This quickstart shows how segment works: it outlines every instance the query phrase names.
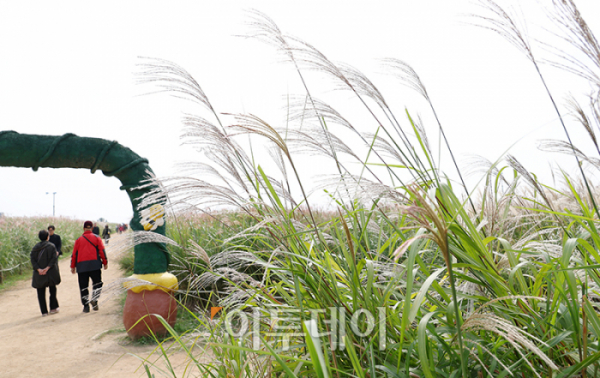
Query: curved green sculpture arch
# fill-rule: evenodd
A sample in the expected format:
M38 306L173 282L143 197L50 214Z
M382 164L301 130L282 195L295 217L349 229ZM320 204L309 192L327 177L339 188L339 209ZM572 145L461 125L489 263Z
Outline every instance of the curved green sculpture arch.
M148 179L152 172L147 159L141 157L128 148L123 146L116 142L98 138L81 137L70 133L58 136L20 134L14 131L0 131L0 166L7 167L18 167L31 168L36 172L40 167L57 168L77 168L90 169L92 174L99 170L106 176L114 176L122 182L121 190L125 190L130 198L134 215L129 226L135 231L151 230L165 236L166 223L162 219L164 212L159 204L159 211L150 211L150 215L146 214L149 210L138 211L137 206L141 197L156 187L150 186L138 189ZM135 245L134 274L149 274L166 272L169 264L169 257L166 247L163 243L147 243ZM143 214L146 219L141 219Z

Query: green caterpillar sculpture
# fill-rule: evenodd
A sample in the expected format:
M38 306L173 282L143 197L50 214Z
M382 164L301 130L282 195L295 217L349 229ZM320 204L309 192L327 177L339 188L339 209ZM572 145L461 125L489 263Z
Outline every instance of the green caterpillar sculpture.
M164 207L159 203L138 211L139 201L143 195L156 188L151 185L145 185L152 174L148 161L117 142L96 138L80 137L71 133L60 136L34 135L21 134L14 131L0 131L0 166L32 168L36 172L40 167L57 168L77 168L90 169L92 174L99 170L106 176L113 176L120 180L122 185L120 189L126 191L130 199L134 215L130 223L131 230L153 232L165 236ZM145 243L134 246L134 278L141 279L151 283L146 285L130 285L124 311L124 322L130 336L135 338L151 333L160 334L166 331L162 325L152 314L159 314L172 325L176 317L176 303L172 296L172 291L177 289L177 279L167 271L170 258L164 243Z

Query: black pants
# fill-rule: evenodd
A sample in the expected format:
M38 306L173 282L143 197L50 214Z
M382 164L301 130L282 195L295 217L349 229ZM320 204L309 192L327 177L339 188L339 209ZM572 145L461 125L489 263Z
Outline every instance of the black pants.
M98 300L100 296L101 290L103 284L101 278L101 270L93 270L95 271L84 272L78 273L78 279L82 304L85 306L92 300ZM91 298L89 298L89 289L88 291L90 277L93 284L93 293Z
M48 310L46 300L46 288L45 287L41 288L37 288L37 292L38 300L40 308L42 314L47 314ZM49 286L50 302L50 310L53 310L59 307L57 299L57 290L56 286Z

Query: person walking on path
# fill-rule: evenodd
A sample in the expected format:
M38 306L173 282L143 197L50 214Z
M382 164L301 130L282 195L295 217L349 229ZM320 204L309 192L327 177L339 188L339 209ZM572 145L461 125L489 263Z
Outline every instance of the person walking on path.
M57 252L58 250L59 256L62 255L62 249L61 251L62 246L62 242L60 236L61 235L55 234L55 226L51 224L48 228L49 235L49 242L55 245Z
M38 300L42 316L48 316L48 310L46 300L46 287L49 287L50 301L50 314L55 314L59 312L59 306L57 298L57 291L56 287L61 281L58 265L58 252L54 244L49 241L49 233L45 230L41 230L38 235L40 242L35 245L31 251L30 258L33 268L32 285L37 291Z
M93 233L98 236L100 235L100 231L99 228L95 222L93 225L92 233Z
M109 226L110 225L106 224L104 230L103 228L102 237L107 245L109 243L110 235L110 231Z
M80 289L81 301L83 305L83 313L90 313L90 303L95 311L99 310L98 302L103 284L101 274L101 269L103 265L105 271L108 267L108 262L102 239L92 233L93 222L87 220L84 224L84 233L76 240L71 258L71 270L72 274L78 273L78 281ZM89 280L91 279L93 292L91 298L89 296Z

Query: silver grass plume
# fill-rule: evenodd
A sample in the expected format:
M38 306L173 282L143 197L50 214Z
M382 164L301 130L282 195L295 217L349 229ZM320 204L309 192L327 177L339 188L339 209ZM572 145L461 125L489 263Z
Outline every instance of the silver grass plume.
M600 47L597 40L575 4L573 0L552 0L553 8L554 12L550 14L551 19L563 30L563 36L554 33L584 55L587 61L585 62L560 50L547 45L563 63L555 61L548 61L548 63L555 66L577 75L596 85L596 92L600 86L600 77L598 71L600 68Z
M365 102L364 98L371 98L380 107L391 113L383 96L374 84L361 72L357 69L348 65L342 64L336 64L327 58L323 53L307 42L294 38L290 37L287 39L293 42L293 46L291 50L298 68L303 68L314 71L323 73L337 79L340 84L340 89L348 89L354 93L365 106L369 113L377 122L379 126L384 127L375 114Z
M600 129L600 91L596 94L596 98L593 97L595 96L589 96L589 106L593 114L592 120L593 118L595 125L597 129Z
M497 167L497 162L493 163L482 155L471 154L464 157L462 165L466 167L465 171L467 176L478 176L484 174L489 177L495 176L499 174L499 171ZM504 183L508 184L506 179L503 175L499 177Z
M303 59L296 56L296 52L308 52L308 55L313 55L322 56L322 54L313 48L305 48L307 44L295 38L284 35L272 19L258 11L254 10L250 12L251 22L250 21L251 31L247 34L251 38L255 38L273 46L279 51L283 53L286 59L293 64L297 71L303 84L307 94L306 98L315 109L313 98L301 72L300 66ZM324 59L325 64L324 67L328 67L325 71L329 70L338 77L343 77L338 68L326 59ZM322 128L327 129L321 118L318 118Z
M235 116L236 124L229 126L229 128L240 134L252 134L262 136L276 145L284 154L291 161L291 156L285 141L276 129L260 118L251 114L228 114Z
M221 267L204 273L198 277L195 278L191 281L190 286L192 289L196 289L211 288L216 285L219 280L224 279L232 282L236 284L240 284L244 282L252 282L254 281L249 275L227 267Z
M542 222L550 220L553 216L537 212L527 212L523 214L519 214L513 207L511 210L513 214L504 221L502 225L504 228L502 234L506 239L516 243L518 241L512 239L513 233L518 230L524 228L529 231L533 232L542 226Z
M363 228L368 232L378 235L382 236L387 239L388 237L387 235L373 217L369 217L367 222L360 225ZM345 220L347 224L349 229L352 230L356 228L355 224L352 219L353 218L345 218Z
M376 250L365 252L365 257L373 267L374 276L378 284L385 285L390 283L406 272L405 266L396 262L389 258L381 254ZM365 284L367 283L368 277L366 271L361 271L361 282ZM342 259L342 256L336 257Z
M478 295L485 296L485 291L480 284L473 282L469 280L464 280L461 284L456 287L457 290L462 292L467 295ZM476 281L478 278L469 271L467 271L467 276Z
M389 110L389 107L386 102L385 99L379 90L371 80L364 74L356 68L346 64L338 64L340 72L347 78L351 85L351 89L356 92L360 96L370 98L375 101L376 104L382 108Z
M329 191L338 192L341 196L345 195L349 196L348 200L353 201L358 200L364 203L371 203L380 199L388 201L392 204L401 204L406 202L407 198L404 194L390 186L377 182L371 181L364 177L360 177L355 175L347 174L342 179L338 176L326 176L316 181L315 191L331 188L334 189Z
M424 85L415 70L409 64L397 59L389 58L384 60L384 63L393 74L397 71L395 76L399 78L402 83L422 95L429 105L437 123L440 136L444 141L469 202L474 213L477 212L455 157L434 106L432 101ZM431 150L420 118L415 121L406 111L407 115L412 124L414 124L417 130L423 137L426 150L431 154ZM437 174L437 169L433 160L430 160L431 166L436 180L440 180ZM428 170L415 153L415 162L423 167L424 170ZM401 136L404 135L405 142L406 146L412 148L402 131Z
M430 156L433 156L431 147L430 145L428 136L421 117L420 114L417 114L417 117L413 119L413 122L420 136L427 151Z
M584 128L590 137L595 146L597 151L600 156L600 149L596 135L594 131L590 120L585 112L581 106L576 99L572 95L567 100L567 105L571 112L573 116ZM594 110L595 108L592 101L589 106ZM596 114L596 118L597 126L599 120L600 120Z
M405 160L402 155L398 151L398 147L394 146L386 139L379 134L369 133L362 133L363 137L367 140L372 141L373 149L378 151L381 156L389 157L393 159L403 165L407 165Z
M175 176L162 179L154 178L148 180L139 188L152 187L151 191L143 195L138 206L140 209L158 202L164 201L168 198L168 203L164 206L169 210L176 212L180 210L187 210L201 206L232 206L243 210L251 214L252 208L248 198L241 197L234 188L221 186L202 180L187 176ZM279 193L282 197L286 197L286 192L280 189ZM253 198L252 202L257 203L262 203L261 199ZM273 185L277 188L277 184Z
M190 176L211 177L215 177L218 181L227 185L233 192L237 189L232 185L232 180L228 180L221 172L211 165L206 163L190 161L186 162L179 163L175 166L180 174L186 174ZM244 180L240 180L239 182L243 188L245 188L245 184Z
M176 97L192 101L202 105L215 112L205 93L197 82L185 69L174 63L163 59L144 57L139 57L147 61L147 63L140 63L141 71L137 73L138 77L137 83L141 84L148 83L153 83L161 89L157 91L148 93L148 94L159 93L170 93Z
M325 123L333 123L349 129L359 137L366 147L371 147L373 141L364 134L359 132L351 123L349 120L344 117L335 109L323 101L312 97L312 108L307 108L305 102L300 100L293 101L290 105L290 121L300 121L304 124L305 121L316 120L320 122L329 121ZM342 143L341 140L330 133L328 128L321 127L320 133L325 137L324 141L320 143L322 146L320 150L326 149L328 146L332 151L324 153L328 156L336 158L336 149L339 149L341 143L344 147L342 151L348 153L349 148ZM386 165L385 160L377 148L372 148L373 153ZM311 135L315 133L316 127L307 132L301 129L297 132L305 132L306 136L305 139L309 139ZM398 156L403 161L398 152L399 146L391 147L389 141L390 150L394 150L394 155ZM360 159L357 158L364 166L368 171L372 173L371 169ZM344 168L347 173L348 171Z
M323 101L313 98L313 108L307 108L304 102L298 100L291 103L290 121L318 120L320 123L322 119L337 124L350 130L360 137L362 141L367 147L371 146L372 139L365 134L360 133L348 120L332 107ZM342 143L340 139L336 137L325 128L321 128L320 133L326 138L321 143L320 151L328 147L335 150L340 148L340 143L344 147L342 151L348 153L349 148ZM399 161L405 161L398 152L398 146L392 147L390 143L386 141L386 151L391 152ZM373 148L373 151L380 160L385 163L385 159L381 156L378 148ZM308 139L316 132L316 127L307 132L304 139ZM323 151L329 156L335 157L335 153ZM351 155L358 159L353 153Z
M311 155L322 155L330 158L335 159L338 153L343 153L348 155L359 161L362 160L354 152L352 148L347 145L340 139L326 130L319 128L306 128L302 131L296 130L288 130L287 140L290 150L296 153L305 153Z
M534 188L535 188L544 199L547 204L551 207L550 202L546 196L545 192L536 179L532 176L530 172L524 168L522 164L512 155L507 155L506 159L510 166L516 171Z
M505 39L525 55L530 61L536 63L527 34L526 26L515 21L516 17L511 12L507 11L500 6L493 0L479 0L479 4L490 13L490 16L474 15L470 16L482 22L473 25L490 30L496 33Z
M340 68L326 57L323 53L310 44L297 38L289 37L288 39L292 41L294 45L291 49L296 61L300 67L315 71L324 73L328 75L336 78L343 83L347 88L354 89L353 85L344 74Z
M312 45L295 37L284 35L273 20L264 14L255 10L250 12L251 21L248 23L251 28L248 37L257 39L275 47L278 51L282 52L287 59L295 65L297 69L304 68L325 73L338 79L348 88L360 95L366 95L374 99L380 105L383 98L375 86L359 71L353 67L347 66L340 67L332 62L322 53Z
M364 101L363 96L368 95L372 98L381 106L387 107L380 93L370 80L356 69L346 66L342 69L329 60L326 56L311 45L297 38L283 35L272 19L257 11L253 11L251 25L253 29L249 36L266 42L274 46L285 54L286 58L294 64L307 93L307 98L313 106L313 110L319 113L304 79L301 68L325 73L336 78L346 87L354 92L380 127L386 130L371 109ZM317 115L323 129L327 128L320 115ZM404 136L404 141L408 149L410 145ZM336 158L335 159L341 175L342 171ZM393 115L389 109L386 116ZM397 129L401 135L404 135L401 129ZM394 172L391 173L399 179ZM350 75L348 79L345 74ZM371 169L365 165L366 169Z
M410 65L403 61L398 59L392 58L387 58L383 60L384 66L389 69L393 76L399 79L402 84L418 93L427 100L429 100L429 96L426 89L417 73Z
M525 27L518 27L513 17L512 17L492 0L479 0L487 9L493 13L492 17L475 16L485 21L483 25L477 25L485 28L490 29L498 33L524 53L533 64L557 115L570 145L574 148L572 140L562 115L542 74L538 63L534 57L530 46L524 32ZM570 11L573 21L580 27L586 26L586 30L580 29L580 34L575 33L575 39L582 38L593 44L595 49L599 50L596 41L591 39L593 35L583 20L572 0L557 0L553 3L558 6L564 5L567 15ZM597 216L600 217L600 211L597 206L589 183L577 154L573 152L578 165L578 168L587 190ZM598 80L593 81L598 87ZM600 67L596 59L596 66ZM596 90L597 97L600 93ZM575 66L577 62L572 62ZM596 54L599 58L600 54Z
M271 225L275 225L278 228L285 224L291 223L298 232L307 229L308 226L295 219L286 219L280 216L271 216L266 218L254 225L250 227L245 229L238 233L224 240L223 244L227 245L238 239L247 239L254 235L263 235L256 232L263 230L272 229Z
M277 148L269 148L268 151L269 154L281 173L283 177L285 182L288 182L288 174L285 161L283 157L283 154L281 150ZM289 193L290 191L289 186L287 190Z
M256 39L273 47L283 55L290 62L295 63L292 51L287 39L273 20L265 14L259 11L253 9L248 12L249 20L247 23L249 30L244 37Z
M138 208L144 208L158 202L168 195L170 202L166 207L175 211L181 206L185 207L196 206L233 206L237 208L244 208L246 200L233 190L228 187L221 186L191 177L181 177L175 176L154 181L161 183L162 188L156 188L142 197Z
M276 269L280 268L275 262L276 258L284 251L284 247L280 245L281 246L277 246L274 250L269 253L269 257L268 259L264 264L265 272L264 270L263 276L261 280L261 285L265 286L269 271L269 269L273 268Z
M554 233L559 234L562 229L559 227L550 227L552 228L543 229L538 231L534 228L530 229L529 233L524 235L523 237L514 244L514 248L518 250L523 248L529 242L540 237L540 236Z
M188 115L182 120L185 126L184 132L181 136L185 144L189 144L194 146L204 153L209 159L222 168L248 193L247 183L240 174L241 164L249 166L251 161L242 148L229 136L222 130L203 118L196 116ZM232 158L237 156L237 159Z
M227 267L239 271L244 269L250 266L256 266L260 260L257 254L260 252L255 252L253 253L245 251L239 250L229 250L213 255L210 259L209 266L214 267Z
M478 155L470 155L464 161L463 165L467 167L467 175L471 176L484 174L485 180L485 184L481 191L477 209L479 211L473 216L481 220L480 227L487 227L489 234L495 234L495 230L502 229L510 219L510 211L513 200L521 200L514 194L517 184L517 179L510 183L497 167L498 161L493 163L485 158Z
M323 101L313 97L312 102L313 106L309 108L306 107L306 101L302 99L293 98L289 105L289 120L292 122L302 122L305 120L324 118L331 123L334 123L347 128L357 133L357 131L352 124L335 109Z
M293 63L301 78L312 105L313 101L300 70L305 69L320 72L335 78L346 88L354 92L372 116L376 119L379 126L384 127L364 100L365 96L371 98L381 107L388 111L387 117L391 113L382 95L372 82L358 70L348 65L337 65L330 60L321 52L310 44L297 38L284 35L271 19L259 12L254 11L251 25L254 29L250 36L264 41L274 46L280 51L284 52L286 57Z
M562 141L558 140L542 140L538 142L538 150L549 152L560 153L568 155L575 156L582 161L586 161L587 162L594 167L600 170L600 159L591 157L589 157L576 147L571 145L567 142Z
M479 313L477 311L467 318L462 326L462 330L466 332L486 331L494 333L506 340L525 361L530 367L537 377L541 377L528 359L527 354L531 352L539 357L543 361L553 370L558 370L558 368L554 363L533 341L537 342L547 347L549 346L541 340L535 337L508 321L492 313Z
M188 242L189 242L191 246L188 250L189 254L190 253L197 258L205 262L209 270L213 270L212 264L210 259L206 251L198 244L193 240L189 238Z
M263 285L246 274L227 267L217 268L213 271L206 272L190 281L190 289L201 291L204 289L211 289L217 286L219 281L223 280L224 284L223 293L228 296L224 299L220 300L220 304L227 306L238 306L243 304L253 293L257 289L262 289Z
M179 247L179 244L167 237L154 232L144 231L133 231L122 234L117 238L114 238L107 247L108 251L113 258L131 250L136 245L148 243L163 243Z

